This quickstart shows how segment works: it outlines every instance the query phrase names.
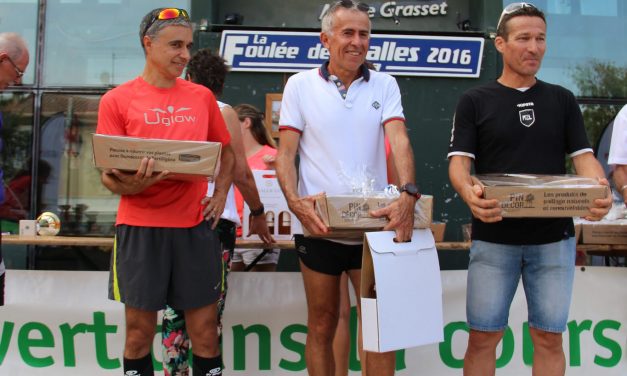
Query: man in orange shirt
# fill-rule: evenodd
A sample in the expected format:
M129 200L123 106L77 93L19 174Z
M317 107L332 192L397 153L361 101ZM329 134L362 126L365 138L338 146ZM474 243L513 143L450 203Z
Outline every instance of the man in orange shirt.
M143 158L136 173L125 173L115 169L104 171L101 176L104 186L121 197L117 215L115 245L112 257L109 290L109 298L125 303L126 337L124 356L124 375L144 376L154 374L150 352L157 321L157 312L168 305L185 311L188 332L193 343L193 361L194 375L221 375L221 359L218 341L216 304L221 290L221 249L215 228L223 210L228 189L232 181L233 153L229 144L230 138L214 96L207 88L179 78L189 60L192 43L192 26L186 10L173 8L158 8L147 14L140 24L140 40L146 56L146 63L142 75L108 92L101 100L96 133L148 138L221 142L223 146L221 158L221 172L216 180L213 197L206 198L207 181L182 181L167 179L168 171L154 173L154 159Z

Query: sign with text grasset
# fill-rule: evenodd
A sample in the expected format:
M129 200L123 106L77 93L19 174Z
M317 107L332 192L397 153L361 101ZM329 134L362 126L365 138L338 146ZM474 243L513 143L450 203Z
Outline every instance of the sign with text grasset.
M475 77L479 77L482 57L484 39L477 37L461 37L372 34L370 41L370 45L366 58L379 71L393 75L406 76ZM234 71L283 72L298 72L320 66L329 56L328 50L321 44L319 32L274 32L225 30L222 34L220 53Z

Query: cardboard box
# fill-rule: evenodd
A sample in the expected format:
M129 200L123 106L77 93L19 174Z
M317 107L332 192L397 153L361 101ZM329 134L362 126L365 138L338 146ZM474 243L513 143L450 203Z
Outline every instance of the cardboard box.
M627 244L627 220L615 220L617 221L589 222L582 224L582 243L587 244Z
M96 167L104 169L114 168L127 171L136 171L144 157L151 157L155 159L155 172L166 170L171 172L171 178L187 180L206 179L213 176L221 153L221 143L214 142L150 139L146 139L130 137L92 134L94 162Z
M442 288L438 258L433 237L429 229L415 229L412 236L412 241L408 243L397 243L393 241L395 233L391 231L377 232L367 232L364 237L360 296L361 300L363 348L368 351L383 352L442 342L443 338L443 321Z
M289 211L287 203L280 187L274 170L252 170L253 174L258 191L266 212L266 218L270 230L275 240L291 240L295 234L302 234L302 227L298 219L293 213ZM259 240L258 235L247 236L250 226L250 209L245 202L243 214L242 235L244 239Z
M446 223L440 222L433 222L430 227L434 238L435 242L441 242L444 240L444 236L446 225Z
M380 230L388 223L387 218L377 218L369 216L370 211L385 207L397 198L387 197L381 194L371 196L349 195L323 195L315 201L315 209L325 225L331 229L331 233L323 236L329 238L354 238L361 239L364 232ZM414 228L429 228L432 220L432 209L433 197L429 195L424 195L416 202Z
M597 180L569 175L557 175L553 176L545 175L501 174L476 175L483 185L484 198L500 200L503 217L568 217L589 215L588 209L593 206L594 199L607 197L609 187L598 184Z
M37 234L37 221L35 220L19 220L19 235L22 236L36 236Z

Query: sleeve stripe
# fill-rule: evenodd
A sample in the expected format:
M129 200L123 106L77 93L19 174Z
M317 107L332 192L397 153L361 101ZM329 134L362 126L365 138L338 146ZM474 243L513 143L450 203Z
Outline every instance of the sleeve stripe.
M570 158L573 158L577 156L588 152L593 153L593 149L591 148L584 148L586 149L581 149L570 154L569 155Z
M456 152L452 152L448 153L447 158L448 159L452 158L451 157L456 155L468 157L474 160L475 159L475 155L474 154L465 152L458 151Z
M295 132L299 134L302 134L302 132L301 130L291 126L287 126L283 125L285 126L279 126L279 131L291 131Z
M401 117L393 117L388 119L387 119L382 122L383 127L389 123L389 122L396 121L400 121L405 122L405 118Z

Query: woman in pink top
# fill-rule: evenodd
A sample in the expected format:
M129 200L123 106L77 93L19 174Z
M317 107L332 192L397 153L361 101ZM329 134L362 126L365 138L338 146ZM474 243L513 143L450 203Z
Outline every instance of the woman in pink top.
M242 104L237 106L233 107L239 118L242 132L242 139L248 164L251 170L274 170L274 161L277 153L276 144L268 132L264 124L263 114L254 106L247 104ZM262 252L266 252L257 262L251 271L275 271L279 257L279 250L241 249L236 248L234 254L231 265L231 271L238 271L245 270L247 266L253 262ZM236 188L235 194L237 209L241 220L243 216L244 199ZM238 231L238 236L241 236L241 227Z

